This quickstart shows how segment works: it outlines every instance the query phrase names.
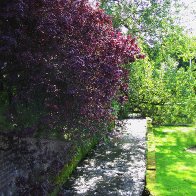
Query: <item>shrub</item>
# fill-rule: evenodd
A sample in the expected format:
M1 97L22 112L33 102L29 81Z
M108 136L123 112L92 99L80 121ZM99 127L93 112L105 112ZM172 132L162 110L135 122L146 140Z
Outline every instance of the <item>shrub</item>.
M103 10L89 5L87 0L81 0L77 1L71 0L33 0L21 0L9 1L5 0L0 2L0 16L1 20L0 27L1 36L0 57L1 76L4 87L8 93L10 98L10 103L15 105L19 103L23 105L38 101L47 109L50 117L46 124L54 124L55 119L62 119L57 122L65 121L66 125L75 129L79 126L83 126L89 130L97 131L97 125L103 125L111 119L111 104L113 99L118 99L121 103L126 99L128 76L128 71L120 66L122 64L135 61L136 58L142 58L140 51L134 39L129 36L125 36L113 28L111 18L104 13Z

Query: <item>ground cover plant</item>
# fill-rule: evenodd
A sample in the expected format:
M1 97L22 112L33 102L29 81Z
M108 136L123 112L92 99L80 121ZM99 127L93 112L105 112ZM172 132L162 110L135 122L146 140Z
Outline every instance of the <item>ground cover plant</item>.
M162 127L157 127L153 129L154 133L154 138L156 146L155 150L156 168L156 177L153 181L150 176L150 172L147 171L147 187L152 195L161 196L174 196L179 195L179 196L183 195L192 196L196 194L196 152L192 153L185 150L191 147L196 146L196 126L177 126L179 127L171 126L164 126Z

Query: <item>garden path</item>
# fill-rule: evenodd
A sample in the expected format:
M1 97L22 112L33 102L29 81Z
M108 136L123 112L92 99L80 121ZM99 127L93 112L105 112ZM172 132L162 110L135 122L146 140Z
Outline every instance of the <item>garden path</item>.
M137 196L142 195L145 186L146 156L146 129L147 124L146 119L129 119L118 122L123 126L117 126L115 134L110 136L110 142L101 144L92 152L89 155L77 168L70 179L69 182L64 185L59 195L71 196L72 195L82 195L86 196L99 195L106 195L119 196L123 195L130 196Z

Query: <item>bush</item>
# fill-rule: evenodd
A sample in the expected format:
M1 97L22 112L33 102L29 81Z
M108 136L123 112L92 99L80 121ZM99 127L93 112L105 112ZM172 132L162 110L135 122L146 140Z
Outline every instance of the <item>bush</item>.
M129 36L124 36L112 27L111 18L105 14L102 10L97 7L94 8L89 5L87 0L81 0L77 1L71 0L67 1L61 0L32 0L19 1L21 0L9 1L5 0L0 2L0 15L1 19L0 28L1 35L0 76L2 78L4 89L8 92L10 104L15 106L21 104L40 103L48 112L47 118L44 122L52 126L66 121L66 126L73 128L84 127L91 131L95 131L111 120L111 104L113 99L117 99L122 102L126 99L128 76L128 71L120 66L122 64L135 61L136 58L142 58L140 51L134 39Z
M160 68L155 68L155 63L146 58L144 61L138 61L132 64L131 69L131 73L129 99L129 103L125 105L123 109L124 115L128 115L130 113L140 113L144 117L149 116L153 119L153 123L158 124L172 124L181 125L195 123L196 116L195 110L196 110L195 87L195 79L194 72L190 66L187 70L177 67L178 63L173 59L168 59L168 62L163 63Z

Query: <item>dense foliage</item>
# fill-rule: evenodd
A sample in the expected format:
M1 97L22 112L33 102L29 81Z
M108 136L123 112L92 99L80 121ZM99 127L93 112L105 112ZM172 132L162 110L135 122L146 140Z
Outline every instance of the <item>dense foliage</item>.
M145 41L149 45L151 45L162 40L165 35L165 30L163 30L167 24L173 24L172 12L178 12L178 8L176 8L175 4L179 6L180 5L178 1L172 2L172 0L139 0L141 1L135 0L130 1L128 0L101 0L101 6L105 9L108 14L112 15L113 22L116 28L123 28L129 33Z
M131 113L137 112L142 114L142 116L152 116L154 123L163 124L182 124L193 123L195 119L195 109L196 104L195 93L195 79L191 67L186 70L183 68L178 69L178 63L172 59L170 59L162 65L160 69L156 68L152 61L147 60L144 62L137 63L133 65L131 69L132 71L130 85L131 85L130 94L129 104L124 108L125 113ZM128 114L124 114L125 116Z
M140 46L147 57L132 64L123 65L130 70L129 101L126 106L122 107L115 103L114 108L119 111L119 117L126 117L131 113L139 113L143 116L149 116L153 118L153 122L159 124L182 124L193 123L196 118L196 95L195 70L196 42L194 37L189 37L182 28L175 23L172 14L177 7L171 8L174 3L175 2L166 0L160 1L130 1L123 0L114 2L109 0L107 1L103 1L102 5L107 12L111 14L115 25L119 28L126 28L128 33L132 32L133 35L139 35Z
M1 53L0 58L0 81L3 91L7 93L9 103L12 107L12 117L19 114L22 111L16 109L35 103L42 107L47 108L47 114L43 119L43 123L53 126L61 122L65 122L73 128L78 128L78 126L83 126L91 130L96 131L98 125L106 124L111 118L111 103L114 98L122 102L126 100L128 75L128 71L119 65L135 61L136 58L142 58L140 51L134 39L129 36L125 36L113 28L111 18L105 14L103 10L97 7L91 7L86 0L81 0L77 1L73 0L66 1L62 0L56 0L52 1L48 0L22 0L9 1L5 0L0 2L0 39L1 45L0 49Z

